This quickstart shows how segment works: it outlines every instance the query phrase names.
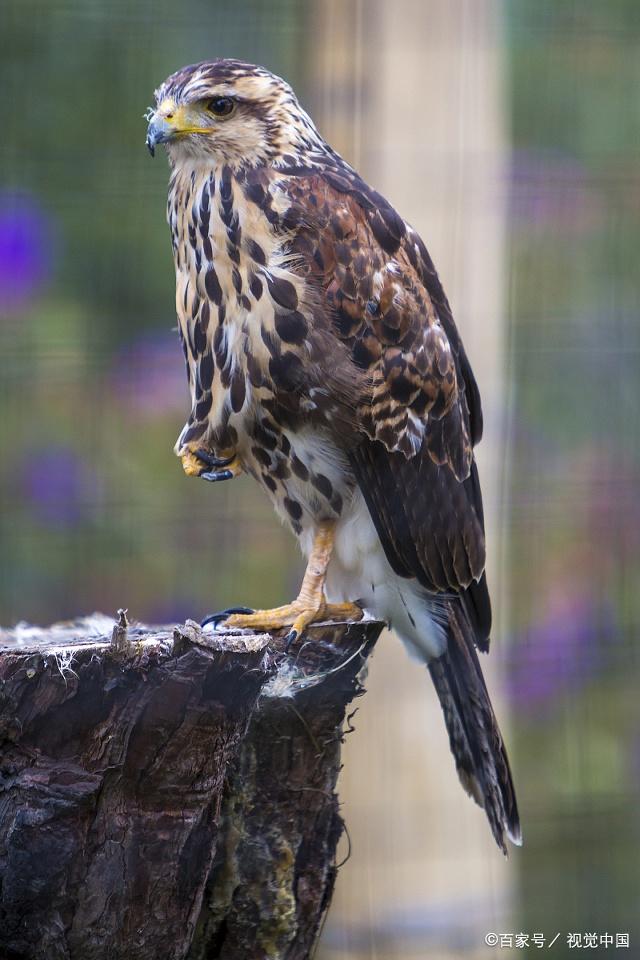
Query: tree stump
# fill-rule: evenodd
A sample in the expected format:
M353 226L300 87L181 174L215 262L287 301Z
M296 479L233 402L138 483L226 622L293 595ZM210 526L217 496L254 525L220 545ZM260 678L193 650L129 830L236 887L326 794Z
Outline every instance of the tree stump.
M122 612L118 624L100 615L43 629L21 626L0 633L0 952L2 960L259 960L302 960L310 955L331 897L336 873L336 847L343 828L335 792L347 706L363 689L359 678L383 625L377 622L313 625L302 642L286 653L279 636L204 632L192 621L176 629L128 625Z

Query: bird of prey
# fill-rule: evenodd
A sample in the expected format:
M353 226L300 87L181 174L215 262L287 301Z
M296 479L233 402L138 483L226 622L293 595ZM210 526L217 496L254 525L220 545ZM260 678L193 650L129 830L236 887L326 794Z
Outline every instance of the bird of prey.
M167 210L176 272L176 306L191 395L191 412L174 448L187 474L218 482L246 472L260 483L298 540L308 563L297 599L283 607L229 615L228 627L287 630L291 642L313 621L361 618L364 610L393 626L410 650L426 663L441 702L459 777L465 789L485 809L496 843L506 852L505 835L518 844L521 832L508 760L479 664L477 650L488 651L491 614L485 571L483 508L473 448L483 433L478 389L446 297L427 249L415 230L325 142L287 83L266 69L235 60L221 59L186 66L161 83L148 116L148 150L164 143L171 168Z

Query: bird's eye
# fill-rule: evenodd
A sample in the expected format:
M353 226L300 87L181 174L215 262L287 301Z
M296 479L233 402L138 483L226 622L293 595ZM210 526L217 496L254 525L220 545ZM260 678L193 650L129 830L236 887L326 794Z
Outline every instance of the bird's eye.
M219 97L215 97L207 103L207 110L215 115L219 117L228 117L235 111L236 103L232 98L223 96Z

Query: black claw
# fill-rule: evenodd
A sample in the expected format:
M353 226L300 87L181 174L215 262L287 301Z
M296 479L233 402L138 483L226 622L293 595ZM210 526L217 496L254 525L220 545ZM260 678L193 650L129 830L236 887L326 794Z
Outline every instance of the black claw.
M214 468L227 466L234 458L233 456L226 458L218 458L204 449L198 449L195 455L207 465Z
M200 626L203 628L210 624L214 624L215 627L230 616L234 614L251 614L255 612L254 609L246 607L232 607L212 614L205 617L201 622Z
M204 479L210 482L217 482L232 479L234 475L232 471L228 470L222 470L224 471L214 472L207 471L200 474L200 478Z
M285 650L288 650L291 645L297 641L298 637L298 630L293 629L285 636L284 641Z

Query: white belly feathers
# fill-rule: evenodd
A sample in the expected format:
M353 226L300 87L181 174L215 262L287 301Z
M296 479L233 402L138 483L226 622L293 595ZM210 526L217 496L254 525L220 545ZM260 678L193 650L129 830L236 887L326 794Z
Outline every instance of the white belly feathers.
M333 554L327 571L326 594L329 602L360 601L371 616L384 620L396 630L411 652L422 661L440 655L446 647L446 637L438 622L437 601L429 597L416 581L398 576L389 564L362 494L356 487L346 499L342 513L337 522ZM302 448L311 462L319 460L337 490L345 487L345 475L351 474L344 454L333 445L327 437L310 430L295 435L296 448ZM315 529L314 523L305 523L298 538L305 558L310 555ZM303 502L308 492L302 484L296 489L296 496Z

